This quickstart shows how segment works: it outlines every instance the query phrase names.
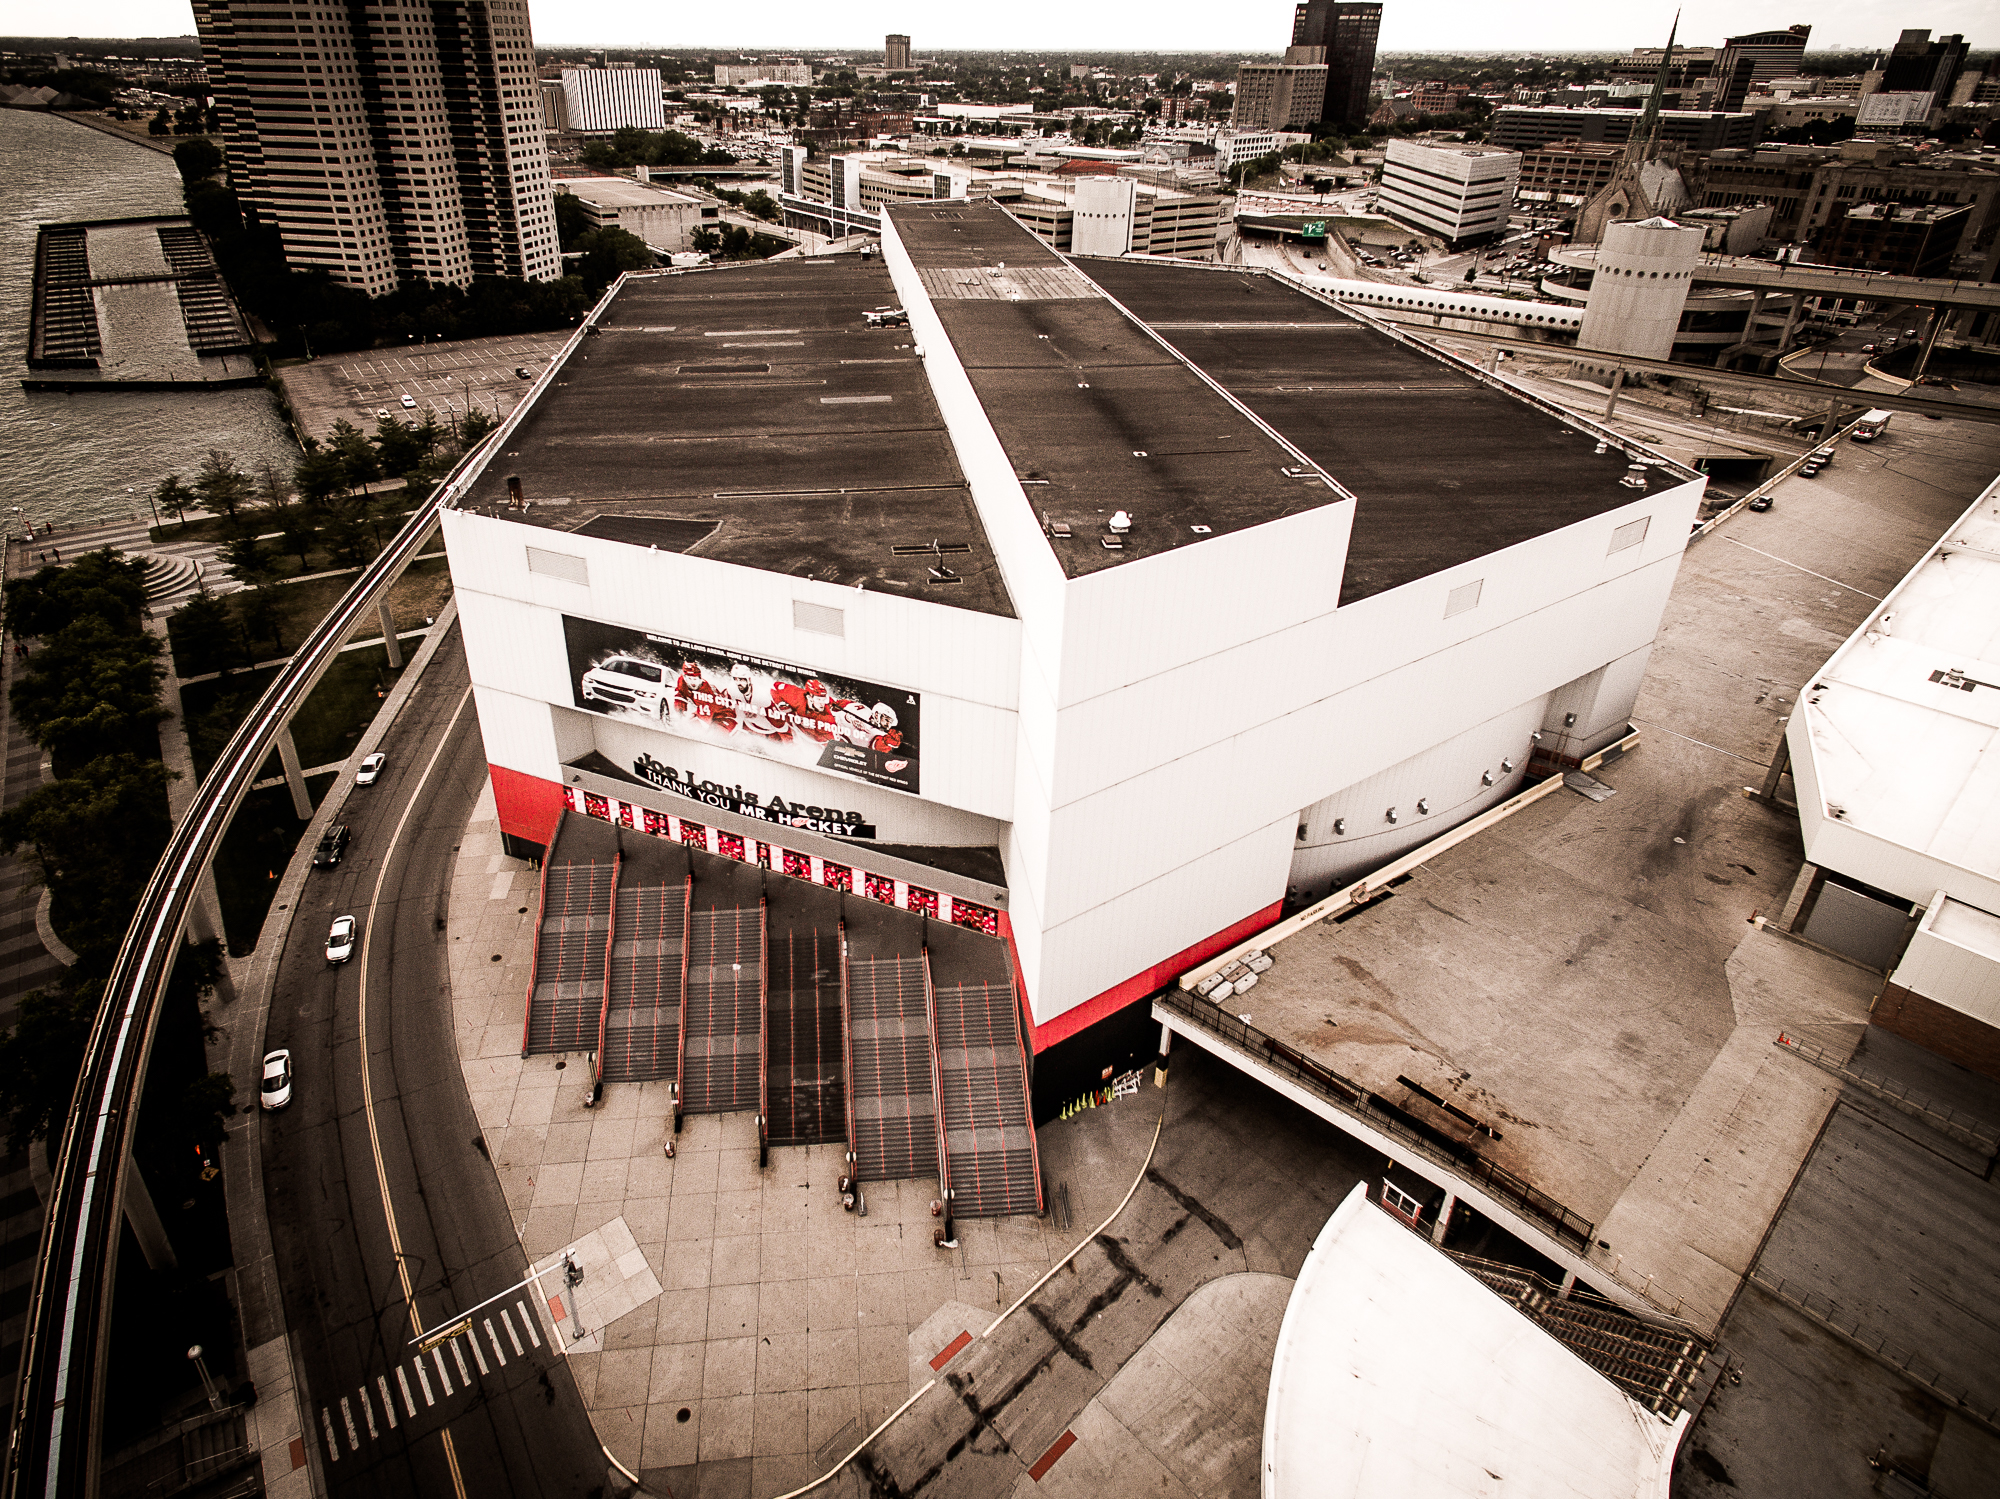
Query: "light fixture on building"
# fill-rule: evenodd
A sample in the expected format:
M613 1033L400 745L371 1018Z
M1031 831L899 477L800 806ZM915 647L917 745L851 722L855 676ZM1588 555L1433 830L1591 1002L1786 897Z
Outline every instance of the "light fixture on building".
M1417 804L1417 812L1421 815L1427 815L1430 811L1430 806L1427 798L1420 798Z
M1333 825L1333 831L1336 836L1343 835L1345 831L1346 823L1346 818L1335 818Z
M1490 769L1482 772L1481 780L1483 786L1490 787L1494 784L1494 776Z
M1397 810L1393 805L1387 809L1386 815L1386 819L1389 823L1394 824L1398 822L1399 818Z
M1565 728L1571 728L1575 726L1577 719L1575 712L1565 713L1564 722Z

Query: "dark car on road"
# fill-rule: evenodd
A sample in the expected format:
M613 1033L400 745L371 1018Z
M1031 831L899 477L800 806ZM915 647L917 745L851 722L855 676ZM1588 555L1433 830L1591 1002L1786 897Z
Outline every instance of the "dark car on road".
M312 861L315 868L332 868L340 864L351 835L350 827L343 824L335 824L324 833L316 846Z

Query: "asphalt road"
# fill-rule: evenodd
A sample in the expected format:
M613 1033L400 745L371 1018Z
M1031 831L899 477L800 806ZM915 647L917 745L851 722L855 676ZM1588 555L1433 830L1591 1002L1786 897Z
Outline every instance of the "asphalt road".
M460 642L447 640L383 746L390 758L380 783L348 793L349 851L338 869L314 873L290 923L274 989L267 1045L292 1047L295 1083L290 1108L264 1116L264 1180L271 1232L309 1429L330 1494L380 1496L582 1495L603 1485L607 1467L567 1364L553 1352L530 1286L476 1313L471 1331L420 1357L410 1343L416 1325L434 1329L521 1281L527 1266L461 1081L451 1021L444 923L448 865L486 771ZM334 915L358 915L362 941L346 965L325 963L323 938Z

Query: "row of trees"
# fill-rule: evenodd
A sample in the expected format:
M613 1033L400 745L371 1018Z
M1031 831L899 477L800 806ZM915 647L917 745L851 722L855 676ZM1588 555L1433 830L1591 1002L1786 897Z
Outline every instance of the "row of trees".
M700 142L679 131L650 132L637 127L624 127L614 132L608 140L593 141L584 147L581 158L585 164L601 170L614 170L639 166L734 166L738 159L729 152L707 148Z
M149 134L155 137L173 136L201 136L221 129L220 110L214 107L205 107L199 100L188 103L175 111L161 105L148 127Z
M0 1109L7 1113L10 1147L18 1152L39 1136L59 1137L93 1015L131 916L172 829L166 791L171 774L160 761L157 727L167 715L157 696L163 670L159 640L145 629L145 565L104 550L6 582L2 610L10 635L40 641L9 694L14 720L50 754L56 776L0 815L0 849L26 855L52 897L52 918L78 959L55 985L26 997L17 1027L0 1042ZM208 1077L178 1091L173 1128L212 1148L232 1090L228 1077ZM186 962L184 979L196 990L214 982L218 953L211 943Z

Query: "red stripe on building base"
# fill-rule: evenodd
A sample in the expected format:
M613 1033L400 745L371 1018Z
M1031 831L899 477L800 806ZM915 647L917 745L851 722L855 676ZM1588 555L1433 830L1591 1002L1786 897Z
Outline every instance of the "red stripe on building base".
M489 763L489 774L494 792L497 818L503 832L546 848L553 838L564 807L563 788L561 784Z
M1233 947L1281 918L1283 901L1271 904L1071 1009L1034 1028L1031 1040L1033 1052L1039 1054L1127 1005L1162 988L1210 958Z
M1029 1470L1029 1477L1038 1483L1060 1457L1076 1442L1074 1432L1066 1429L1062 1434Z
M972 1341L969 1331L962 1331L955 1339L930 1360L930 1364L934 1371L939 1371Z

